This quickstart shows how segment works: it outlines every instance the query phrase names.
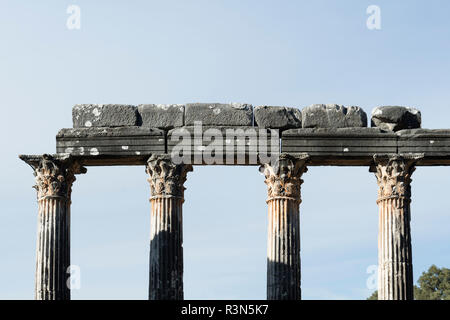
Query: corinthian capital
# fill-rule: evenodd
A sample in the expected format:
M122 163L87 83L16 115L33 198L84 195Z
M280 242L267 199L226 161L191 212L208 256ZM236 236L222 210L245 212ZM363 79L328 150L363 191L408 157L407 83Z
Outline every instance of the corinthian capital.
M265 164L260 167L260 171L265 175L265 182L268 188L268 201L269 201L275 198L288 198L299 202L301 201L300 194L300 189L303 182L301 178L302 174L307 171L306 163L309 159L308 154L303 154L295 156L285 154L281 154L278 161L273 164Z
M86 169L67 155L51 155L45 154L41 156L20 156L21 159L29 164L33 168L35 177L36 184L34 187L37 191L37 198L40 200L51 197L65 198L70 200L72 184L76 179L74 174L85 173Z
M394 154L390 155L374 155L374 164L369 171L376 173L375 174L379 188L378 191L378 199L381 200L387 198L398 198L409 199L411 196L411 190L410 185L412 180L411 176L415 169L415 165L417 161L423 158L424 154L407 154L403 155L399 154Z
M184 164L174 164L171 159L170 155L165 154L165 155L152 155L147 162L146 171L149 176L148 181L150 183L151 193L152 197L175 197L184 198L184 189L185 191L184 183L186 180L188 172L193 170L192 165Z

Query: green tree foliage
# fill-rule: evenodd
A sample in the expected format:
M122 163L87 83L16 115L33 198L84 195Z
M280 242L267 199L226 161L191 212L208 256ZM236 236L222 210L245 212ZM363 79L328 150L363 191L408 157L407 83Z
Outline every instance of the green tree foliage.
M424 271L418 280L418 286L415 286L414 290L415 300L450 300L450 269L444 268L439 268L433 264L426 273Z
M422 273L417 282L419 286L414 286L414 296L415 300L450 300L450 269L444 268L439 268L433 264L427 271ZM371 296L366 299L368 300L378 300L378 291L374 291Z
M371 296L366 299L368 300L378 300L378 291L374 291Z

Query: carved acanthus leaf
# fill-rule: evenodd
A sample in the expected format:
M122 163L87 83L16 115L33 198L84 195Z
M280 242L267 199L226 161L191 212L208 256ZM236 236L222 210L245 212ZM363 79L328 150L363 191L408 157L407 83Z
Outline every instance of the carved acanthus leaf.
M378 189L378 199L395 197L402 198L411 198L411 190L410 185L412 180L411 176L415 169L416 162L421 159L422 155L411 155L407 156L397 155L383 155L385 156L374 155L374 161L375 165L371 169L375 174L379 188Z
M293 156L281 154L278 162L274 164L265 164L260 167L260 171L264 173L265 177L265 182L268 188L268 200L279 197L291 198L300 202L300 191L303 181L301 178L302 174L307 171L306 162L310 159L308 155Z
M169 155L161 155L157 156L151 156L147 163L146 171L149 176L147 180L150 184L151 192L152 197L170 196L183 198L185 189L184 184L187 178L187 173L193 170L192 165L182 164L174 164Z
M72 160L71 158L59 159L46 153L39 158L27 161L33 167L36 184L34 187L37 191L37 196L38 200L48 197L60 197L70 199L71 195L73 181L76 181L75 174L81 173L85 173L86 169L77 162Z

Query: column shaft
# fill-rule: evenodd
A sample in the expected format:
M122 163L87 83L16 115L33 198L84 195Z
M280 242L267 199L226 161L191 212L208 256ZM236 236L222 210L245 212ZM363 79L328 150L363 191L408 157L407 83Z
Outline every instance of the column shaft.
M161 155L159 156L152 156L148 161L146 170L149 176L148 180L151 188L151 229L150 248L149 297L150 300L181 300L184 298L183 287L183 252L182 243L183 239L182 232L182 205L184 201L184 183L186 180L187 172L192 171L192 165L173 164L169 155Z
M38 233L37 238L36 263L36 273L35 296L36 300L70 300L70 290L67 285L68 274L67 270L70 265L70 219L69 206L64 198L44 198L39 201Z
M267 300L292 300L301 299L300 233L299 210L299 205L301 201L300 194L300 187L303 181L299 178L306 170L307 155L302 155L295 157L285 155L281 155L278 163L274 164L266 164L260 168L264 173L266 178L265 182L268 187L268 235L267 258Z
M268 243L267 288L267 297L269 300L290 299L300 299L301 295L300 282L300 259L299 206L295 201L284 199L276 199L268 201L269 211L268 217L269 221Z
M413 277L410 226L410 206L403 203L405 199L395 198L381 200L378 204L379 206L379 297L380 300L406 300L413 299Z
M151 300L183 300L183 274L182 221L182 200L177 198L155 198L151 200L151 228L150 251L150 281L149 296Z
M378 261L378 300L414 300L413 271L410 224L411 178L415 163L424 155L374 155L374 165L370 171L375 172L379 188L377 204L379 208Z

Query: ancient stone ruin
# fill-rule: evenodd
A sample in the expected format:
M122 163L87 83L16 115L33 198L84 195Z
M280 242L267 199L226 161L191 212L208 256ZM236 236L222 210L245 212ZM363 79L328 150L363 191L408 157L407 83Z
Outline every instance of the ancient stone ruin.
M183 299L182 207L184 200L184 183L195 165L256 165L264 174L268 192L267 299L301 299L300 262L300 235L299 212L302 178L308 166L366 166L374 174L378 184L379 228L379 299L392 300L413 299L413 283L410 220L411 176L417 166L450 165L450 130L421 129L421 113L413 108L394 106L377 107L373 110L369 128L367 114L360 107L318 104L300 109L287 107L259 106L254 108L248 104L193 103L184 105L76 105L73 109L73 128L61 129L56 136L56 154L23 155L19 157L32 167L35 175L39 213L35 295L36 299L70 299L70 290L66 284L70 262L70 217L71 189L76 175L86 173L87 166L145 165L150 185L151 216L150 269L149 299Z

